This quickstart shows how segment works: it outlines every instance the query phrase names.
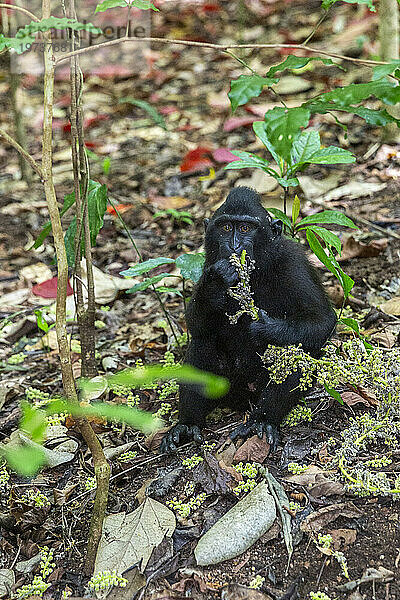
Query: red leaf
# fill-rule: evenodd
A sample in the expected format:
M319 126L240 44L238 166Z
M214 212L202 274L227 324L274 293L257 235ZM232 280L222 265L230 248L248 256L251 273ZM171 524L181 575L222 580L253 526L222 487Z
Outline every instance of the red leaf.
M194 150L188 152L184 157L180 167L181 172L194 172L201 171L213 166L213 163L208 156L209 156L212 151L206 147L199 147Z
M56 276L32 287L32 293L37 296L45 298L56 298L57 294L57 287L58 277ZM68 280L67 285L67 296L73 295L73 290Z
M225 132L229 132L241 127L250 125L254 122L258 120L260 120L255 117L234 117L227 119L224 124L223 129Z
M96 68L90 69L90 75L95 75L103 79L113 79L124 78L132 76L132 70L122 65L114 64L109 64Z
M212 155L215 161L217 162L224 163L228 163L233 161L240 160L237 156L233 155L230 151L225 148L219 148L214 151L213 151Z
M98 114L98 115L91 117L86 118L84 121L84 129L88 129L97 126L99 122L107 120L110 118L109 115L105 114Z
M123 213L125 212L134 206L133 204L120 204L116 205L116 208L119 213ZM107 205L107 213L113 215L117 215L116 211L113 206L109 205L108 207Z

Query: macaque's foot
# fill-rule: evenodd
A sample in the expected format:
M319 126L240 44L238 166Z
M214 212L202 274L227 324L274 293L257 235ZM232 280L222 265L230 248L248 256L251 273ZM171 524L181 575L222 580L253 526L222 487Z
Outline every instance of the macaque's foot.
M280 438L278 428L275 426L270 424L261 418L262 417L251 416L248 421L238 426L230 435L230 437L233 441L239 438L245 439L253 435L257 435L262 440L264 433L266 436L266 441L271 445L271 452L275 452Z
M203 439L200 428L195 425L191 425L177 424L170 429L163 437L160 447L160 453L170 453L176 451L177 446L194 440L197 443L201 443Z

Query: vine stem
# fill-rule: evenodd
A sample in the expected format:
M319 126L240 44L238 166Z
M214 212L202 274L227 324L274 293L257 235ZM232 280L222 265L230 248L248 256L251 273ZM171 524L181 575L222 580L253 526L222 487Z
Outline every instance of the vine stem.
M37 173L41 180L44 181L44 176L43 171L41 167L27 151L13 138L2 129L0 127L0 137L3 137L7 143L11 145L31 166L33 170Z
M72 56L89 53L98 49L112 46L127 42L142 43L147 43L151 42L165 44L189 46L210 49L225 52L232 49L286 49L301 50L312 53L326 56L360 64L364 64L374 66L389 64L383 61L376 61L368 59L360 59L328 51L310 47L302 44L225 44L227 45L203 42L199 42L188 40L151 37L125 37L105 42L70 52L56 59L56 66L68 59ZM235 60L238 57L234 56ZM244 65L248 68L248 65Z
M2 3L0 3L0 8L2 8L14 10L22 13L30 17L31 19L32 20L36 22L40 22L40 19L34 14L28 10L24 8L18 6Z

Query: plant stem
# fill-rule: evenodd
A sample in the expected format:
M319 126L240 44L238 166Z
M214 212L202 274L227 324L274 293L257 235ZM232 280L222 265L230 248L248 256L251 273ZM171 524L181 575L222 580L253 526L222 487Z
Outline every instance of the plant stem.
M0 127L0 137L3 137L6 141L10 145L22 156L24 157L26 161L30 164L32 168L38 175L43 182L44 180L44 176L43 171L41 167L27 151L14 139L10 136L3 130Z
M18 11L30 17L30 19L36 22L39 22L40 20L37 16L28 10L24 8L18 6L2 3L0 3L0 8L8 9Z

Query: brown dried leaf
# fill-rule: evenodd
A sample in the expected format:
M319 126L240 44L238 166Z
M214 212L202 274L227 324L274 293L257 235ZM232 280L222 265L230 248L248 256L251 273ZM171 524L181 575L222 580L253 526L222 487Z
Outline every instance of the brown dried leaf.
M256 434L245 441L237 450L233 458L233 463L236 464L240 462L257 462L262 464L269 454L270 448L270 444L266 440L266 435L261 440Z
M347 550L349 546L355 542L357 535L357 531L354 529L337 529L326 532L331 535L333 540L333 546L334 550L338 551L343 550L343 551Z
M212 454L205 452L204 460L193 470L193 478L195 482L199 484L204 492L208 494L215 493L225 493L237 485L237 480L229 473L221 467L217 460Z
M370 404L366 398L355 392L349 391L341 393L341 396L345 404L349 406L353 406L357 404L362 404L366 406L370 406Z
M385 250L388 244L388 238L382 238L377 240L373 240L367 244L365 244L357 240L353 236L349 236L344 242L341 256L337 258L338 262L342 262L356 257L360 257L364 258L377 256Z
M335 504L322 508L306 517L300 526L301 530L307 533L316 533L327 528L325 527L340 517L351 518L359 518L363 514L353 503L349 502L350 503L343 503Z

